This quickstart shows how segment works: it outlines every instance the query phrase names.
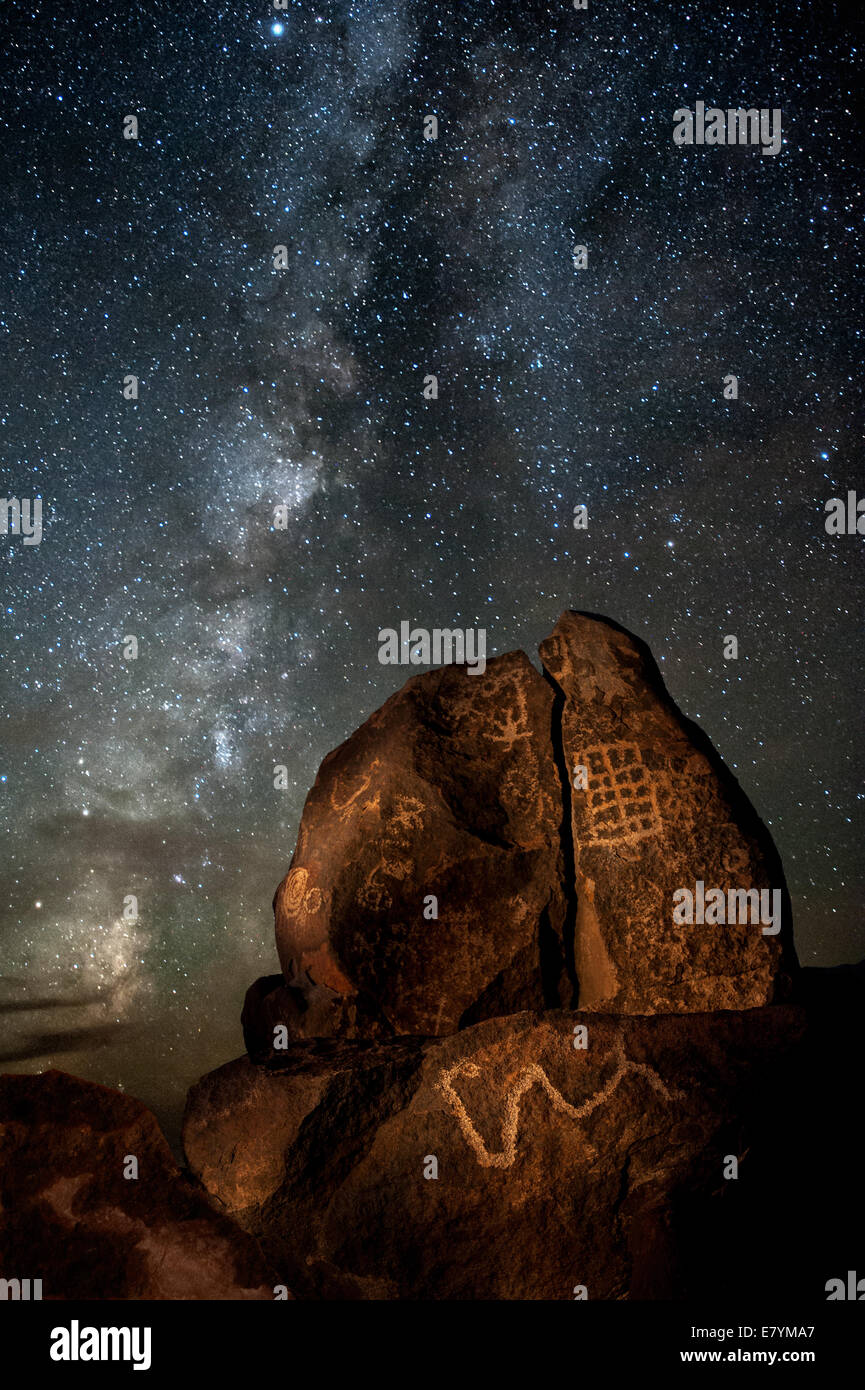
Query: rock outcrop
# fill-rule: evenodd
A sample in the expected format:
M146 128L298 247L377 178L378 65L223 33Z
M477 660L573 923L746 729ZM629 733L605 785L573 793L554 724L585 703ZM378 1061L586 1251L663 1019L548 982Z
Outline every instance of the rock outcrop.
M709 1220L713 1204L730 1202L729 1158L747 1155L773 1078L804 1030L801 1010L777 1006L750 1011L643 1018L555 1010L488 1020L443 1039L296 1043L275 1070L240 1058L206 1077L190 1092L182 1135L189 1166L225 1210L257 1236L289 1285L306 1298L571 1299L580 1284L591 1299L664 1298L699 1292L679 1256L696 1221Z
M273 901L282 974L257 981L247 993L242 1022L249 1055L207 1076L190 1092L182 1136L189 1166L221 1208L257 1237L282 1278L304 1298L573 1298L583 1288L591 1299L690 1297L713 1285L699 1233L712 1232L718 1269L737 1224L771 1202L772 1134L786 1129L773 1097L790 1096L818 1052L805 1053L806 1011L787 1000L796 971L786 884L770 835L701 730L675 709L646 645L606 619L566 612L542 647L543 677L521 652L497 658L481 676L450 667L415 677L324 761L305 805L292 864ZM678 893L699 887L744 909L771 907L775 920L677 921ZM737 1166L754 1152L765 1177L740 1201Z
M301 1034L448 1034L467 1022L524 1008L569 1002L572 990L565 963L561 793L551 744L552 689L521 652L490 660L482 676L453 665L414 677L323 762L304 808L296 851L274 901L277 947L286 982L304 1007L293 1013L291 996L284 1000L289 1018Z
M789 996L795 968L789 898L779 856L767 829L701 729L680 714L668 695L648 646L614 624L585 614L567 612L540 648L541 659L557 689L562 757L571 774L568 791L577 909L574 948L580 1007L641 1013L751 1008ZM674 922L674 893L682 888L697 896L697 883L724 894L725 916L731 890L750 891L746 921ZM778 908L774 923L758 916L755 890L769 890L764 905Z
M323 763L304 807L295 855L274 900L277 944L284 978L259 981L248 994L243 1025L250 1054L258 1062L274 1058L274 1028L284 1024L283 1037L445 1035L474 1022L531 1008L565 1006L638 1013L751 1008L790 997L796 965L786 884L772 837L702 731L676 710L646 645L608 620L567 611L540 649L546 680L520 652L493 659L481 675L451 666L414 677ZM735 897L750 920L675 922L674 893L698 886ZM771 924L756 915L761 889L778 915Z
M0 1075L0 1278L42 1280L42 1299L273 1299L276 1282L255 1240L214 1207L197 1185L181 1172L152 1114L139 1102L114 1090L53 1070L40 1075Z

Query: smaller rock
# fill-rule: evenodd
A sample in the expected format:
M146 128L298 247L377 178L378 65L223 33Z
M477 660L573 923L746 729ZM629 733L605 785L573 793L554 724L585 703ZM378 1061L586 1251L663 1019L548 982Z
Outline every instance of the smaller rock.
M282 974L261 977L250 986L245 997L241 1018L244 1040L249 1056L258 1063L278 1062L281 1049L277 1044L277 1029L280 1040L323 1037L343 1032L353 1035L357 1030L357 1000L336 993L327 986L318 984L304 971L288 984ZM369 1031L375 1032L377 1022L370 1020Z
M52 1069L40 1075L0 1075L0 1278L42 1280L42 1299L271 1300L278 1280L267 1264L256 1241L213 1205L178 1167L154 1117L141 1102L109 1088ZM138 1177L124 1177L136 1160Z
M487 1020L445 1038L395 1038L378 1042L333 1039L293 1044L278 1066L258 1067L245 1056L202 1079L189 1093L182 1139L190 1168L224 1209L259 1239L300 1299L572 1299L575 1283L586 1284L591 1299L696 1297L718 1252L714 1244L691 1257L687 1244L724 1198L726 1156L750 1153L766 1104L804 1032L803 1012L779 1004L754 1010L644 1017L550 1010ZM789 1217L766 1196L765 1219L774 1229Z

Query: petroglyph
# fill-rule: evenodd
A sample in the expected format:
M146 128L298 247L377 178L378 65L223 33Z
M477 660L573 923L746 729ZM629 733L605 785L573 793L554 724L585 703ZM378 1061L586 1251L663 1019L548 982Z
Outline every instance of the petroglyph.
M567 1102L538 1064L530 1064L517 1075L505 1095L505 1107L502 1134L502 1151L491 1153L475 1127L462 1100L453 1087L453 1079L459 1076L479 1076L482 1068L470 1061L464 1061L442 1071L436 1085L443 1093L467 1142L474 1152L480 1167L509 1168L515 1162L521 1101L526 1092L536 1083L542 1087L554 1108L575 1120L583 1119L608 1100L624 1077L630 1073L643 1073L650 1085L669 1101L675 1099L657 1073L646 1064L631 1062L625 1055L622 1035L616 1039L613 1052L617 1064L615 1072L598 1092L576 1107Z
M413 834L422 832L423 828L425 806L423 801L417 797L401 796L395 799L391 814L393 822L388 835L393 842L409 845Z
M304 899L303 906L303 911L308 915L313 915L320 911L323 904L323 896L320 889L313 887L308 890Z
M379 860L371 869L358 893L358 900L373 911L384 911L392 902L391 892L394 882L400 882L410 877L414 870L414 859L411 853L412 848L423 831L425 807L419 798L400 796L395 799L385 831L379 842Z
M295 913L301 909L309 877L308 870L302 867L298 867L290 871L286 881L284 893L284 901L286 910Z
M380 764L380 760L374 757L369 764L366 773L353 790L345 790L343 784L345 778L337 778L330 795L330 802L333 810L339 814L341 820L345 819L354 803L369 787Z
M588 842L601 845L632 844L641 839L661 832L662 826L653 788L636 743L625 742L611 745L595 745L583 749L582 760L588 772L588 787L584 795L589 818Z
M492 741L510 746L520 739L530 739L534 733L529 718L526 692L515 680L502 681L496 693L496 699L489 709L489 726L485 735Z
M285 882L283 902L284 910L300 918L317 913L323 906L323 894L318 887L309 885L310 874L307 868L295 867L288 875Z

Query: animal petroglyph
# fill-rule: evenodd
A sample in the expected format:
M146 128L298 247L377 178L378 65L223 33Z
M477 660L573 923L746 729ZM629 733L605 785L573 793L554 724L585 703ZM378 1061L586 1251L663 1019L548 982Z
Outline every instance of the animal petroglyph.
M514 1163L517 1151L517 1138L522 1098L536 1082L543 1088L553 1107L574 1120L583 1119L608 1100L624 1077L630 1073L643 1073L651 1086L671 1102L675 1098L655 1071L647 1065L630 1061L625 1054L622 1036L616 1039L614 1050L617 1068L601 1089L577 1107L568 1103L538 1064L529 1064L516 1076L505 1094L505 1108L502 1135L503 1149L499 1152L490 1152L474 1125L462 1100L453 1087L453 1080L459 1076L476 1076L481 1074L481 1067L470 1061L464 1061L442 1071L436 1085L443 1093L467 1142L475 1154L479 1165L485 1167L508 1168Z
M582 759L587 769L588 785L585 795L589 821L588 834L589 842L602 845L630 843L661 832L662 827L654 792L637 744L628 742L609 745L596 745L583 750Z
M380 759L374 758L370 763L365 775L352 786L350 782L346 788L347 778L337 778L330 794L330 802L333 809L344 820L359 797L369 788L380 765Z

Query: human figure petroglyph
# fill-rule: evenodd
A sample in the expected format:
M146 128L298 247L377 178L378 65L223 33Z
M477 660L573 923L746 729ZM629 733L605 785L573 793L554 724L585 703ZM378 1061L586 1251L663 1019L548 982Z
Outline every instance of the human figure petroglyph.
M490 710L489 728L486 735L492 741L510 746L518 740L532 737L532 728L529 720L526 693L515 681L509 680L498 689L495 704Z

